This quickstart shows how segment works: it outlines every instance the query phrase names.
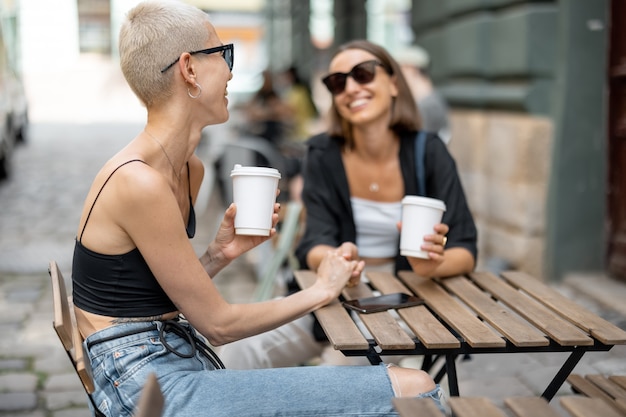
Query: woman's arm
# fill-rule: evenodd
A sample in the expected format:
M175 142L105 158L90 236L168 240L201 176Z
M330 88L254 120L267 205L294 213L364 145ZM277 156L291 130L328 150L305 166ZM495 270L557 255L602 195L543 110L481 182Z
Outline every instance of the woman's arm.
M234 221L236 213L236 205L232 202L225 212L224 217L217 232L215 240L210 244L205 252L200 258L201 263L208 274L213 277L224 267L229 264L232 260L269 239L271 239L276 233L275 227L278 221L278 212L280 209L280 204L276 203L274 207L274 212L272 220L272 228L269 236L248 236L235 234Z
M336 297L348 281L358 262L347 260L337 252L330 252L318 271L319 278L315 285L293 296L261 303L245 304L229 304L221 295L197 257L193 247L186 236L185 227L178 204L166 180L148 167L141 172L124 178L127 183L116 197L116 219L139 249L159 283L180 312L214 345L219 345L260 333L279 326L313 311ZM218 238L215 243L224 258L212 260L217 264L254 245L254 239L247 238L245 242L234 234L233 221L236 207L230 206L219 229L230 229L230 232L218 232Z
M411 267L416 274L427 277L446 277L458 275L470 272L474 269L476 259L477 233L473 218L466 201L465 194L458 173L455 162L444 143L438 137L430 137L427 143L425 164L426 168L426 187L428 196L442 200L446 205L446 211L443 216L442 223L436 226L432 235L425 236L425 242L422 248L429 252L430 259L412 258L407 258ZM442 245L444 235L447 241L446 245Z

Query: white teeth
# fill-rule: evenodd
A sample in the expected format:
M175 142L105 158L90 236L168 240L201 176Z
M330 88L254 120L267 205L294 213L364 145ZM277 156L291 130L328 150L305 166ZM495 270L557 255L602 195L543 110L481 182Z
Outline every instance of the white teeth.
M352 102L351 102L349 107L351 108L365 104L369 100L365 99L358 99Z

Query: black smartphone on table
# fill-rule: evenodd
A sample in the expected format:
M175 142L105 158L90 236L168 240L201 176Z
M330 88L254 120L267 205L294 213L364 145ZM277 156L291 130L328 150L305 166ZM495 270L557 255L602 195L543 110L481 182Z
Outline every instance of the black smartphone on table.
M396 309L420 305L424 304L424 300L416 296L398 292L398 293L385 294L377 296L357 299L344 301L343 305L348 308L364 314L384 311L391 309Z

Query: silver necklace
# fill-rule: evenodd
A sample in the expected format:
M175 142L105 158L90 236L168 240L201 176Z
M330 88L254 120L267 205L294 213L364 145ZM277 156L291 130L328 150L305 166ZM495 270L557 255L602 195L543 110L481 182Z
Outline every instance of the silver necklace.
M159 146L164 154L172 169L175 175L179 182L180 182L180 175L176 170L170 158L161 143L149 132L145 129L144 130Z

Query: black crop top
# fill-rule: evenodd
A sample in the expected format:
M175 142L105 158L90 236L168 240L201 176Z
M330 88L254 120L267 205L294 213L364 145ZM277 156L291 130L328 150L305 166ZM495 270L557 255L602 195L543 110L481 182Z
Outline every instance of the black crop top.
M80 236L76 238L73 260L72 274L73 290L73 301L75 305L83 310L96 314L113 317L147 317L156 316L178 310L160 286L137 247L125 254L113 255L106 255L95 252L83 246L81 240L92 210L102 190L114 173L121 167L131 162L146 162L136 159L126 162L115 169L109 176L98 193L87 216ZM190 208L188 223L186 228L188 237L192 238L195 234L196 218L189 190ZM189 166L187 166L188 176L189 180Z

